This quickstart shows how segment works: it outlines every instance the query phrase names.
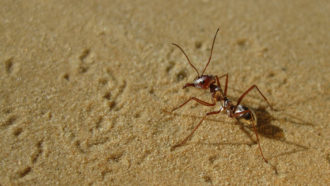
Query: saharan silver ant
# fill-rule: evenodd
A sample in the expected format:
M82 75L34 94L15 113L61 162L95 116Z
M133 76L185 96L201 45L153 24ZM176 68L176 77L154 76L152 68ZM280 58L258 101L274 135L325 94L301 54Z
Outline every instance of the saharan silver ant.
M205 118L210 115L217 114L223 112L227 114L229 118L234 118L241 122L249 124L253 126L256 137L256 140L262 157L265 162L268 163L268 160L264 156L260 144L260 142L257 130L257 119L256 115L253 110L245 106L240 104L243 99L251 90L256 89L267 103L273 111L272 106L256 85L253 85L242 94L239 98L235 104L227 98L228 78L228 74L225 74L219 77L211 75L204 75L204 73L211 60L214 45L219 28L218 28L214 37L210 54L208 61L201 74L201 76L198 71L192 63L187 55L184 51L178 44L172 43L174 46L178 47L185 56L188 62L197 73L197 78L191 83L186 83L182 88L193 87L203 89L209 89L212 96L212 103L206 102L195 97L191 97L186 101L177 107L171 110L172 112L182 107L189 102L193 100L203 105L208 106L215 106L217 102L221 103L220 109L217 111L208 112L194 128L191 133L180 142L171 148L174 149L185 144L199 127ZM221 87L219 79L224 77L226 78L224 92Z

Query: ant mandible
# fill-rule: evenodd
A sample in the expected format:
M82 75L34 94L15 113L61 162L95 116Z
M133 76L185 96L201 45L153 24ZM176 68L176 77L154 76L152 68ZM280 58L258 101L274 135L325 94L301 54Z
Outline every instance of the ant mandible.
M193 100L197 102L202 105L209 106L215 106L217 102L221 102L221 108L217 111L208 112L194 128L190 134L179 143L173 146L172 150L186 143L194 133L199 127L203 121L207 116L217 114L221 112L225 112L231 118L235 118L238 122L242 122L254 125L253 126L256 137L256 140L262 157L265 162L268 163L268 160L264 156L260 144L260 142L257 130L257 119L256 115L253 110L245 106L240 104L243 99L251 90L256 89L267 103L273 111L272 106L256 85L253 85L242 94L237 101L236 105L231 102L227 97L228 79L228 74L225 74L219 77L211 75L204 75L204 73L211 60L214 45L219 28L218 28L215 34L213 41L209 59L200 76L198 71L192 63L187 55L184 51L178 44L172 43L174 46L178 47L185 56L188 62L197 73L197 78L191 83L186 83L182 88L193 87L203 89L209 89L212 96L212 103L206 102L195 97L191 97L186 101L177 107L171 110L172 112L182 107L189 102ZM224 77L226 78L224 92L221 86L219 79Z

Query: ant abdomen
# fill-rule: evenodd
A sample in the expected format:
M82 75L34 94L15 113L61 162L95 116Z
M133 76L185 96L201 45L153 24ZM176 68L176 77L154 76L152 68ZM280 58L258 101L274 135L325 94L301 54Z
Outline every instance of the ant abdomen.
M247 107L243 105L238 105L236 110L235 113L236 114L238 114L236 117L237 120L244 125L251 126L256 126L257 124L257 118L255 112ZM238 113L245 112L240 115Z

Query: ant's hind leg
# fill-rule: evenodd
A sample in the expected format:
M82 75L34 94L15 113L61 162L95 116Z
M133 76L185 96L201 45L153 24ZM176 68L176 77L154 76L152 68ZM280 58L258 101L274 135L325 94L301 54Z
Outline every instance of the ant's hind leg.
M190 98L182 104L177 107L173 109L172 109L171 113L172 112L180 108L192 100L193 100L199 103L200 104L207 106L212 106L216 105L215 99L214 101L213 99L213 103L208 103L199 99L195 97L192 97Z
M258 89L257 90L263 98L267 103L272 110L274 110L273 108L267 99L262 93L256 85L252 85L251 87L242 94L238 100L234 110L234 114L235 112L237 107L246 95L254 88Z
M263 152L261 147L259 138L257 129L256 125L257 125L255 121L257 120L253 120L252 123L256 137L257 142L259 150L263 159L267 164L268 162L268 160L264 157ZM239 112L234 114L233 117L236 118L236 119L245 114L248 113L251 115L253 115L253 113L249 110L244 110L246 111Z
M187 142L191 137L194 133L199 127L203 121L207 116L220 113L220 111L215 111L207 113L195 127L191 133L183 140L179 143L171 147L171 150L173 150L178 147L181 146Z

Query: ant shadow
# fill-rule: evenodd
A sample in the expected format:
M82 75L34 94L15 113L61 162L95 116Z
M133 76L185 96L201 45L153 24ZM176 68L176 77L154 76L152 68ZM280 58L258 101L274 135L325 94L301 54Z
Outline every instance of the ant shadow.
M257 126L256 126L258 134L264 137L274 140L280 141L289 145L292 145L298 148L288 152L284 152L267 159L271 159L276 158L282 156L304 151L309 149L309 147L290 141L285 138L284 130L277 126L272 124L273 121L288 122L295 125L314 126L312 123L304 121L301 119L287 113L280 118L275 118L267 111L265 107L260 107L253 109L258 119L257 122ZM240 128L246 135L251 141L251 143L239 143L242 145L253 145L258 143L254 138L254 130L252 125L245 125L241 123L237 120L236 124L240 126ZM230 143L214 143L211 145L221 145L228 144ZM239 145L237 144L231 144L234 145ZM278 109L274 111L279 111Z
M285 137L284 130L281 128L272 124L273 121L286 122L296 125L311 126L313 128L314 124L305 121L295 116L286 113L281 116L280 118L276 118L269 113L266 109L266 107L261 106L252 110L254 110L257 117L257 130L258 134L262 136L270 139L279 141L286 144L297 147L292 150L273 155L271 157L267 157L268 160L284 156L288 156L288 155L308 150L310 148L292 141L287 140ZM254 129L252 125L247 125L243 124L236 119L236 124L239 125L240 129L244 132L251 142L239 142L235 143L229 142L204 143L199 143L197 144L217 146L226 145L236 146L245 145L251 146L257 144L255 137ZM202 119L203 117L193 115L185 114L181 114L173 113L164 109L163 110L165 113L177 116L186 117L190 117L198 119ZM224 122L224 120L215 119L211 118L205 118L205 121ZM276 174L279 174L275 165L271 165L275 171ZM281 110L275 110L275 112L279 112Z
M282 116L278 118L273 117L265 108L266 107L260 107L254 110L256 114L258 119L257 128L258 133L264 137L279 141L286 144L295 146L296 148L290 151L281 153L269 158L269 159L278 158L278 157L293 154L298 152L305 151L309 149L309 147L297 143L292 141L287 140L285 137L283 129L277 126L270 124L274 121L284 122L288 122L292 124L297 125L309 126L314 127L314 124L305 121L295 116L291 115L287 113L283 114L282 112ZM278 111L280 110L276 110L274 111Z

